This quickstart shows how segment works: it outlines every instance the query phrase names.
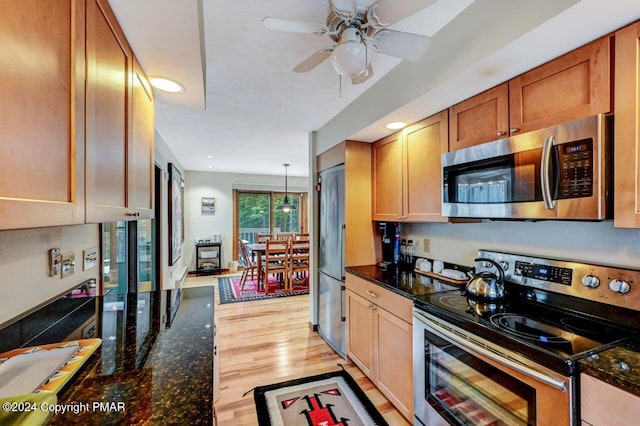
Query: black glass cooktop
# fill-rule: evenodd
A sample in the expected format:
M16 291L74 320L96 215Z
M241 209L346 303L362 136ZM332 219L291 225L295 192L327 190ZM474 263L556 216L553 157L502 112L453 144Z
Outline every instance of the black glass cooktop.
M625 339L629 334L624 330L594 318L579 315L568 309L559 309L523 298L511 298L499 302L468 298L462 290L444 293L423 295L416 298L416 306L427 311L468 331L537 360L546 357L548 366L564 373L574 373L575 361L605 349Z

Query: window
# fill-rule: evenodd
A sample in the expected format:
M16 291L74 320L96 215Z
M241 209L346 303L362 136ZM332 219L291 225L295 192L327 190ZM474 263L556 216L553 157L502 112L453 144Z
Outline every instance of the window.
M297 207L286 213L275 208L284 202L285 193L276 192L257 192L234 190L234 214L236 219L234 223L234 252L237 260L239 248L237 246L238 238L252 243L256 241L256 235L265 233L294 232L299 233L308 232L307 221L307 193L287 193L289 202Z

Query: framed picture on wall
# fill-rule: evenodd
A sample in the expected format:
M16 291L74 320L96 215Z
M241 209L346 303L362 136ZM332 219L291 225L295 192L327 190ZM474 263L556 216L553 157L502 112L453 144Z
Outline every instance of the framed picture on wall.
M183 234L183 224L184 220L183 213L184 209L182 175L172 162L168 164L169 174L168 196L169 204L169 210L168 214L169 224L169 265L173 266L181 256L182 252Z
M214 214L215 212L215 198L211 197L202 197L201 200L201 212L203 215L206 214Z

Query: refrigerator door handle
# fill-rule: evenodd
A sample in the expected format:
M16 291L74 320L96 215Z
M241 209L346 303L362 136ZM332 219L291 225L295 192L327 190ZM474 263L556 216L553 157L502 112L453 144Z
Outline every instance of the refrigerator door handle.
M341 322L346 322L346 314L345 309L346 303L346 287L345 285L341 285Z
M344 281L346 277L345 272L345 263L346 241L345 235L346 231L346 225L342 223L341 228L341 273L342 281Z

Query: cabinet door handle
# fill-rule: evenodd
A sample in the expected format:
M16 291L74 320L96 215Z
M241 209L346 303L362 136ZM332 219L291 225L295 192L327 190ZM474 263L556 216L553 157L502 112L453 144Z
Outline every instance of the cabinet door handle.
M136 217L140 216L140 213L138 212L127 212L126 211L125 216L132 217Z
M497 134L498 137L504 136L507 133L503 131L498 131Z
M515 128L510 128L510 133L515 134L513 133L518 133L520 129L518 128L513 127Z
M377 294L371 291L367 290L366 293L373 298L377 298Z

